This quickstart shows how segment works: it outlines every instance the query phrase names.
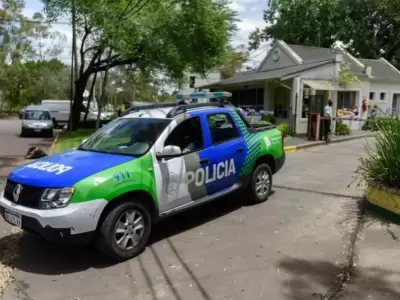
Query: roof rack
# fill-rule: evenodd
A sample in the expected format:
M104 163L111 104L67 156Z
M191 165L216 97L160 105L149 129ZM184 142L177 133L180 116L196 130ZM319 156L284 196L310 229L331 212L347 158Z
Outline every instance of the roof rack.
M168 118L173 118L178 115L185 112L189 109L193 109L205 107L221 107L230 106L235 107L232 103L224 98L233 96L228 92L212 92L208 93L204 92L197 92L199 93L183 94L178 94L174 96L179 100L177 102L157 103L146 105L140 105L129 108L120 116L125 116L133 112L143 110L158 108L164 108L171 107L171 109L166 116ZM188 103L183 100L186 99L195 99L197 98L211 98L212 101L205 103Z
M129 108L122 113L121 116L125 116L131 113L136 111L152 109L157 108L161 108L174 107L179 105L183 105L187 104L183 101L179 101L175 102L170 102L160 103L156 103L145 105L136 105Z
M195 92L197 93L180 94L176 94L174 97L177 99L188 99L207 98L219 98L232 97L232 93L228 92Z
M176 116L185 112L189 109L193 109L205 107L225 107L224 102L220 101L216 102L202 103L197 103L181 105L174 107L166 116L166 118L173 118Z

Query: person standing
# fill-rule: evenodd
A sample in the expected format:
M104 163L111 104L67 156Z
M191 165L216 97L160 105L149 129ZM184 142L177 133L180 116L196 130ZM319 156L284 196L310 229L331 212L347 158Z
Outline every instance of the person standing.
M324 140L326 143L327 145L330 141L329 134L331 130L331 124L333 117L332 105L333 103L331 99L329 99L328 103L324 108Z

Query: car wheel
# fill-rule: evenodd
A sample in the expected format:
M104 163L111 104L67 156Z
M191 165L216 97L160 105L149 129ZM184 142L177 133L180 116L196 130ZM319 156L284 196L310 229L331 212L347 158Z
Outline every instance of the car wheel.
M146 246L151 230L152 224L150 214L144 206L135 202L127 202L118 205L109 211L103 221L99 228L96 239L96 247L105 255L116 261L123 261L134 257L140 253Z
M253 203L260 203L266 201L271 193L272 187L272 173L271 169L269 165L265 163L262 163L257 166L253 172L250 183L248 187L252 196L251 198Z

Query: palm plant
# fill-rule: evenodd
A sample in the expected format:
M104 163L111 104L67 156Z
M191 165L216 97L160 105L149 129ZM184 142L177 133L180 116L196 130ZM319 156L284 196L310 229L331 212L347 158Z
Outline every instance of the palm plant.
M358 172L368 185L381 186L396 189L400 189L400 119L397 117L393 118L387 117L385 118L380 118L376 122L377 133L374 145L367 147L367 156L361 159L361 163Z

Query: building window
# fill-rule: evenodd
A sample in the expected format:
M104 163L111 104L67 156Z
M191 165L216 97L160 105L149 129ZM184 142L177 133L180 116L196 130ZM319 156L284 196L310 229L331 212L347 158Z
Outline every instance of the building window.
M385 99L386 101L386 93L385 92L381 92L380 95L380 100L384 101Z
M338 99L337 109L343 109L341 110L351 109L355 107L355 98L356 92L338 92L338 96L337 101Z
M289 110L290 96L290 92L288 89L279 87L275 89L274 113L275 117L287 119L288 118Z
M303 118L307 118L309 117L310 101L310 97L306 97L308 98L303 98L302 115L301 117Z
M370 92L369 95L369 100L375 100L375 92Z
M207 122L210 130L212 145L214 145L228 141L239 137L238 131L234 123L231 118L228 114L208 114L207 117Z

